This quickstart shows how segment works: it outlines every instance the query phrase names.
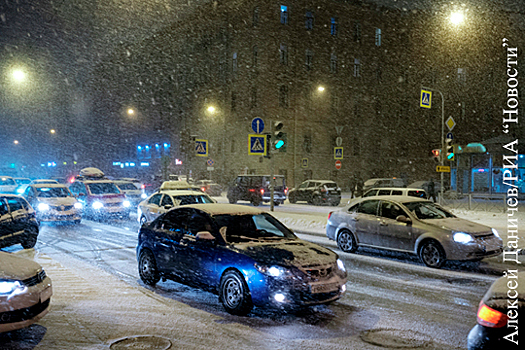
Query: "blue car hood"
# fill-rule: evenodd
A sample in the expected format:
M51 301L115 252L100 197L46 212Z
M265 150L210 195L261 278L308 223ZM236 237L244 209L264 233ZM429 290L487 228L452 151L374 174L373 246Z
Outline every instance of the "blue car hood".
M267 265L276 264L282 266L289 266L300 267L304 266L334 264L336 260L336 254L330 250L316 244L300 240L282 240L284 241L273 242L241 243L233 246L240 253L246 255L259 263Z

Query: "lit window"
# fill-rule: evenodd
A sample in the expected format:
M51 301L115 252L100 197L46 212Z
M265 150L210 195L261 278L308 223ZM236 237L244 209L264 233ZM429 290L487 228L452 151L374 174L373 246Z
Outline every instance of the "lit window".
M377 46L381 46L381 39L382 41L381 35L382 37L381 29L379 28L375 28L375 45Z
M457 74L458 82L461 83L466 83L466 70L463 68L458 68L457 70Z
M360 77L361 75L361 69L360 60L356 58L355 60L354 58L354 77Z
M283 5L281 5L281 12L280 19L282 24L288 24L288 10L287 6Z
M337 23L337 19L333 17L331 19L331 35L336 37L338 28Z

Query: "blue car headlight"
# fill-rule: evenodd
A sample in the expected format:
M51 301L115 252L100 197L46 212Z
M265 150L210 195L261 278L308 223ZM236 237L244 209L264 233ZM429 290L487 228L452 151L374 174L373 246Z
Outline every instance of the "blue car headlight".
M266 265L261 265L256 263L254 266L260 272L268 276L275 277L284 277L291 276L292 274L290 270L286 268L280 266L274 265L270 266Z
M18 281L8 280L0 280L0 296L10 296L22 293L27 289L27 287Z
M50 206L48 204L44 203L39 203L37 207L38 210L41 211L46 211L50 209Z
M464 232L455 232L453 235L453 240L458 243L462 243L464 244L469 243L473 241L473 237L471 235Z

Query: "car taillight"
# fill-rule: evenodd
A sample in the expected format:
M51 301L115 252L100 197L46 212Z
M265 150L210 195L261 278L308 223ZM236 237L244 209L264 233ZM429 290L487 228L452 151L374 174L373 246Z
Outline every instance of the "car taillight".
M329 220L333 212L329 212L328 217Z
M206 189L206 187L201 187L201 189L204 193Z
M141 189L145 189L146 186L143 184L141 185Z
M506 325L508 320L508 316L501 312L493 309L484 304L481 300L479 307L477 315L477 322L481 325L487 327L494 328L498 328L502 327Z
M284 190L285 195L287 195L288 191L288 190L287 186Z
M265 191L264 189L260 189L260 194L263 195Z
M249 189L249 192L255 192L255 189Z

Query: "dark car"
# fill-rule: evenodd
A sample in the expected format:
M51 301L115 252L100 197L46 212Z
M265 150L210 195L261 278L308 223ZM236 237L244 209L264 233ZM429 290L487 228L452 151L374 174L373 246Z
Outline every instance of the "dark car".
M340 210L330 213L326 227L327 237L337 242L339 248L346 252L353 252L360 246L402 251L416 254L424 264L430 267L439 268L448 260L475 261L500 255L503 250L503 242L497 231L493 228L457 217L437 204L421 198L405 196L377 196L358 199Z
M477 324L470 331L468 337L468 350L485 350L518 349L518 325L522 325L525 320L525 282L525 271L521 271L517 273L512 273L509 271L506 275L497 279L487 291L479 305L477 316Z
M333 251L318 245L300 239L273 216L261 210L245 206L225 204L196 204L173 208L150 223L143 225L139 231L137 251L139 274L145 284L154 285L162 278L172 279L217 293L225 309L231 314L244 315L249 313L253 306L267 306L285 309L301 306L329 303L340 298L346 289L346 271L343 263Z
M24 198L16 195L2 194L0 197L0 248L17 244L21 244L24 249L34 248L39 232L39 224L36 218L35 210L31 206Z
M200 180L195 182L196 186L200 187L201 191L202 191L211 196L220 196L222 192L222 189L220 185L215 182L211 180Z
M227 196L229 203L234 204L240 200L249 201L255 206L259 205L263 202L268 203L271 199L271 190L270 186L272 178L270 175L238 175L228 190ZM275 182L274 191L274 204L276 205L283 204L286 199L287 189L284 176L280 175L274 175L273 178Z
M329 204L335 206L339 205L341 200L341 191L338 185L334 181L324 180L308 180L301 183L299 187L291 189L288 194L288 198L291 204L300 201L306 201L307 203L316 205Z

